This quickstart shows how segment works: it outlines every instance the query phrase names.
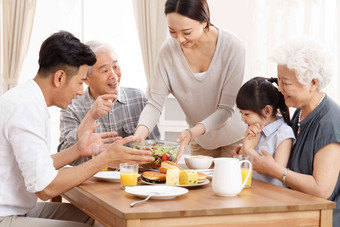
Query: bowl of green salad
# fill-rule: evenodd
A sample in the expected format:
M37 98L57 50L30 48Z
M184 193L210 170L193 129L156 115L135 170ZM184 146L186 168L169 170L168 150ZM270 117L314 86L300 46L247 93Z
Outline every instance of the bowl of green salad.
M145 164L141 167L148 169L156 169L160 167L162 162L165 161L175 161L176 158L178 154L180 143L162 140L155 141L157 140L145 140L145 144L132 144L132 148L139 150L148 150L152 153L151 154L155 159L155 161Z

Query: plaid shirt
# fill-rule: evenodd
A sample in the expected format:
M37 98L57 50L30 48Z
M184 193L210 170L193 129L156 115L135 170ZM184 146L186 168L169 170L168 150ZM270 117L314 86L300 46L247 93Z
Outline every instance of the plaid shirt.
M118 94L113 106L108 115L103 116L95 122L99 125L95 132L97 133L115 131L122 137L133 135L138 124L139 117L147 101L146 95L140 90L133 88L120 87ZM73 145L77 142L77 129L83 119L95 101L89 92L89 88L85 90L85 94L73 100L72 104L65 110L61 110L60 119L60 130L61 134L59 139L60 143L58 147L58 151L65 149ZM160 139L160 134L157 126L156 125L147 139ZM71 164L78 165L92 158L90 157L82 157Z

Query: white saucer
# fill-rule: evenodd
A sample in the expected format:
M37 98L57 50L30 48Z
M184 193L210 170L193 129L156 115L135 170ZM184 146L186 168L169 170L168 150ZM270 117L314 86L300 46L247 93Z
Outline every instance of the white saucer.
M126 187L125 190L126 192L134 195L140 198L145 198L151 194L149 193L154 193L156 194L152 195L150 199L171 199L176 197L187 193L189 189L184 188L169 186L154 186L148 185L146 186L142 186Z
M102 171L104 172L99 172L92 177L97 178L95 179L100 180L112 182L120 182L120 172L118 171ZM141 174L138 174L138 178L140 175Z

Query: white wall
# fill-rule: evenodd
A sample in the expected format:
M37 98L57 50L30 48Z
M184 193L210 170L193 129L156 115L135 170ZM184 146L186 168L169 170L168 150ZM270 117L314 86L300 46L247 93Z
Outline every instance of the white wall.
M246 58L248 61L249 57L247 55L249 52L249 47L246 45L249 43L249 39L251 39L251 34L249 34L250 29L252 25L252 19L248 13L248 9L251 1L247 0L208 0L210 11L211 21L215 26L219 28L228 30L232 32L240 38L246 47ZM248 69L246 66L245 71L245 75L249 75Z
M218 27L229 30L236 34L244 43L246 50L245 81L255 76L275 77L277 74L276 65L269 58L274 49L275 49L286 40L291 38L305 36L321 41L330 51L333 57L334 72L332 82L326 89L327 94L340 104L340 93L337 85L340 83L339 71L340 65L340 23L338 23L340 16L340 1L336 0L300 0L298 1L292 0L208 0L212 23Z

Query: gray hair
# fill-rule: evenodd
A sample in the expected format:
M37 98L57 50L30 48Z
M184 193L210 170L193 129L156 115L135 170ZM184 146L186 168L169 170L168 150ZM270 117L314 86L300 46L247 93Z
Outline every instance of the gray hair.
M96 56L101 52L110 52L116 55L116 54L113 47L109 44L107 43L94 40L86 42L88 43L85 44L90 47L90 49L94 52ZM91 76L92 72L92 67L94 66L90 66L88 67L87 76Z
M304 85L308 85L314 78L319 80L318 90L321 91L328 85L331 80L332 75L331 60L330 54L322 44L312 40L304 38L305 39L294 40L290 40L282 45L275 51L271 57L271 61L272 60L279 65L286 65L288 69L294 71L299 82Z

